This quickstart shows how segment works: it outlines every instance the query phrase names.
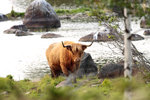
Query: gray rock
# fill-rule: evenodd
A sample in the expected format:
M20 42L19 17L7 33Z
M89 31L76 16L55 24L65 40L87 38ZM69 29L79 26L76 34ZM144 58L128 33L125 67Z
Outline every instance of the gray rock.
M56 14L56 13L50 4L44 0L34 0L29 6L26 11L25 14L25 16L23 20L23 24L29 29L45 28L57 28L61 26L60 21L57 15Z
M43 38L54 38L63 37L61 35L50 33L46 33L48 34L44 34L40 37Z
M97 37L98 38L94 41L99 42L104 42L111 41L118 40L118 35L113 33L105 34L104 34L100 32L98 32ZM93 41L94 35L97 33L94 32L90 34L83 37L78 40L84 42L89 42Z
M96 75L98 70L96 65L93 60L90 54L88 53L84 53L84 54L80 63L80 66L78 71L77 72L77 77L83 77L81 76L86 75L87 76L88 75L92 75L90 74Z
M105 78L112 78L119 77L124 75L124 61L122 61L118 63L110 63L103 66L98 73L98 78L104 79ZM137 65L135 60L132 68L132 75L136 75L139 70L138 71Z
M27 27L24 25L15 25L10 28L12 29L16 29L24 31L28 31Z
M147 36L149 36L150 34L150 30L145 30L143 34Z
M18 29L15 33L16 36L23 36L34 35L30 33L25 31L19 30Z
M98 78L112 78L117 77L123 75L124 70L124 66L121 64L117 64L109 63L111 64L107 64L105 65L101 68L99 73L98 74Z
M4 31L4 33L9 34L15 34L17 30L18 29L8 29Z
M136 34L132 34L127 38L131 40L131 41L135 41L144 40L144 39L145 38L140 35Z

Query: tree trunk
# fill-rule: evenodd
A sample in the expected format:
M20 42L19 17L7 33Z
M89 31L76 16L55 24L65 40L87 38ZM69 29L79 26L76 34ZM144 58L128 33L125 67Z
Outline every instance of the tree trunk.
M131 79L132 77L132 57L131 44L131 40L129 39L130 35L131 27L131 20L130 22L131 16L128 16L127 8L125 6L124 11L124 15L125 29L124 43L125 49L125 50L124 54L125 52L124 56L125 58L124 65L124 77ZM131 91L127 89L124 91L124 100L132 100L132 91Z
M124 57L125 55L124 68L124 77L130 78L131 80L132 74L132 57L131 44L131 40L129 39L131 28L131 20L130 22L131 16L128 16L127 12L127 8L124 8L124 12L125 26L125 31L124 42L125 50Z

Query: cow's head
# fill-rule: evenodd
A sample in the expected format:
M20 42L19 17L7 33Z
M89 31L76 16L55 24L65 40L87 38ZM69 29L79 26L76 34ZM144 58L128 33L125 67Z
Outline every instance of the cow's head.
M93 44L93 40L90 45L85 45L78 43L74 43L70 45L64 45L63 41L62 43L63 47L69 50L70 50L73 55L73 61L78 64L80 61L82 56L85 49Z

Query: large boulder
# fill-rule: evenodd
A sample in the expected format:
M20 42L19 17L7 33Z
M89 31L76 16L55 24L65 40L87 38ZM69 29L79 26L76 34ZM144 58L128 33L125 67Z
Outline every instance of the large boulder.
M6 15L2 14L0 14L0 21L4 21L9 19L8 18Z
M82 77L83 75L87 75L85 76L90 75L96 75L98 70L98 69L91 56L89 53L84 53L84 54L80 63L80 67L77 73L78 78L79 77Z
M98 78L104 79L105 78L112 78L119 77L124 75L124 62L120 62L118 63L110 63L103 66L98 73ZM132 69L132 75L136 75L139 70L138 71L137 64L134 64L137 62L134 62Z
M27 28L32 29L47 28L45 29L52 28L57 28L61 26L60 21L57 15L56 14L56 13L50 4L44 0L34 0L29 6L26 11L25 14L25 16L23 20L23 23Z

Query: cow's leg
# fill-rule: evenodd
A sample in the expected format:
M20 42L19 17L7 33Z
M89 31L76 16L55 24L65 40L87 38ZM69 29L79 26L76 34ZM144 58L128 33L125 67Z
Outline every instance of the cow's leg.
M63 73L67 76L69 75L68 71L65 65L61 63L60 65Z
M54 65L50 64L51 74L52 77L56 78L58 76L56 70L54 68L56 67Z
M52 77L56 78L57 76L57 74L55 70L53 69L51 69L51 71Z

